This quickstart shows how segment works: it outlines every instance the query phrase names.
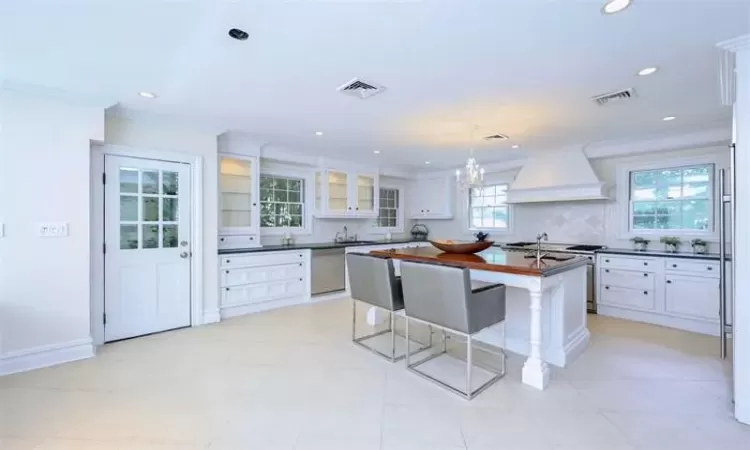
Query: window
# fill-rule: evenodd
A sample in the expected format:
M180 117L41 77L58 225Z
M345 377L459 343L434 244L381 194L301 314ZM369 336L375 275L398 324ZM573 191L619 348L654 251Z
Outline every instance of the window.
M381 188L379 191L379 212L378 217L375 221L374 227L392 230L397 229L402 229L402 222L400 212L400 194L399 189L391 188Z
M497 184L481 187L483 188L471 188L469 195L469 221L471 229L509 229L509 205L506 203L507 197L508 184Z
M260 220L262 228L304 228L305 208L304 179L261 174L260 181L261 216Z
M691 232L710 232L713 228L713 198L712 193L714 164L701 165L630 172L630 229L634 232L653 230L671 230Z

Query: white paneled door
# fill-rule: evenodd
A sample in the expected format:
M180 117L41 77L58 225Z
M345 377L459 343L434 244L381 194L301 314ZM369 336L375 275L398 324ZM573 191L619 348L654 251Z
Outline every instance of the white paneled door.
M191 197L190 164L114 156L105 156L105 163L105 287L105 341L113 341L191 325L190 277L191 269L190 217Z

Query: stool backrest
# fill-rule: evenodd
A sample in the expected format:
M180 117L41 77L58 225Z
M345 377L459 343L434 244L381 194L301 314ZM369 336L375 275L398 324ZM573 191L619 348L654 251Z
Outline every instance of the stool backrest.
M407 316L463 333L469 333L469 303L471 296L471 282L469 269L442 264L401 261L400 266L404 298L405 312Z
M396 278L392 259L383 257L360 253L348 253L346 257L352 298L382 308L392 311L403 309L403 300L400 281Z

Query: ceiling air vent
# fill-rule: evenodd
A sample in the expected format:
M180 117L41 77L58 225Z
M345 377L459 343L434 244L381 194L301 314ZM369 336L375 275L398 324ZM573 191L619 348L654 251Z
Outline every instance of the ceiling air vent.
M630 88L623 90L617 91L604 94L593 97L592 100L596 102L600 106L604 106L611 103L619 103L636 97L636 93L634 88Z
M494 134L496 135L492 135L484 137L484 139L489 141L492 140L506 140L510 138L506 135L500 134Z
M338 91L344 94L362 99L366 99L382 92L386 89L384 86L357 78L355 78L345 84L337 88Z

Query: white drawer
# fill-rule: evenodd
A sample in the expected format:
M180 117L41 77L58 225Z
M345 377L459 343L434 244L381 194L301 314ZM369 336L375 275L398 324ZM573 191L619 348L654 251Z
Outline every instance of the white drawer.
M256 235L235 235L231 236L220 236L218 242L218 249L240 249L244 248L261 247L260 238Z
M308 269L305 262L301 261L296 263L271 266L243 267L237 268L223 268L221 271L221 287L236 286L246 284L261 283L273 281L293 279L304 279L308 277Z
M272 300L298 296L304 294L305 290L305 282L295 278L295 280L289 280L222 288L221 307L239 306L259 303Z
M609 268L617 268L635 270L651 270L657 268L660 261L659 259L651 258L637 258L621 257L613 255L600 255L599 263L600 267Z
M264 252L244 253L225 255L221 255L220 268L241 267L269 266L283 264L291 264L305 261L305 254L310 250L299 250L295 251L282 251Z
M597 302L607 305L623 307L640 310L646 310L651 311L656 309L654 290L634 289L622 287L610 286L601 284L600 296L597 300Z
M668 258L665 262L667 271L672 272L688 272L705 277L717 278L720 276L719 272L720 266L719 262L708 261L704 260L693 260L682 258Z
M600 284L608 286L620 287L645 290L653 290L655 285L655 274L652 272L642 272L629 270L603 268L599 270Z

